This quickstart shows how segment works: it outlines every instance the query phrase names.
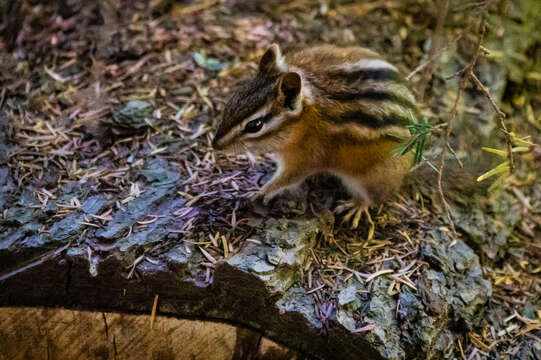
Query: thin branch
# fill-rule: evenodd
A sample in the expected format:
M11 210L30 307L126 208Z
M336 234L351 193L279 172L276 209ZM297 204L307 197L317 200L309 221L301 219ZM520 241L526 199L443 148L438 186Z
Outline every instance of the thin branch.
M474 72L474 68L481 53L487 50L481 45L486 31L486 26L482 20L481 22L481 34L476 48L476 52L472 61L462 69L452 75L447 77L446 81L454 77L459 76L467 80L471 80L487 99L495 112L499 122L500 130L504 133L507 150L507 155L510 167L510 172L513 172L515 167L514 157L512 151L512 139L505 123L506 114L501 110L490 93L489 89L482 83Z
M437 178L438 186L438 190L441 199L444 205L447 217L452 230L453 234L456 234L456 230L452 219L450 207L445 197L442 184L442 180L444 171L445 157L446 152L448 148L451 148L450 143L450 135L452 130L452 126L457 114L457 109L460 98L465 86L465 81L463 77L460 82L459 89L451 113L451 117L447 125L445 136L445 140L446 146L443 146L439 157L439 163L438 180Z
M489 92L488 88L480 81L476 75L472 72L470 75L474 82L487 98L492 106L494 110L500 117L505 118L506 114L501 111L495 102L493 98Z
M440 51L442 35L450 4L450 0L440 0L436 27L434 33L432 37L432 41L429 54L429 59L436 59ZM436 68L436 64L435 61L429 61L426 70L423 74L423 78L419 86L419 99L422 101L424 97L427 86L431 79Z
M2 109L4 102L4 101L6 97L7 87L4 86L1 93L0 98L0 109Z
M469 73L471 78L478 88L485 96L488 100L496 114L497 118L498 117L500 129L503 133L505 137L507 149L507 154L510 168L510 172L513 172L515 168L515 164L512 149L512 139L510 134L505 123L506 114L503 112L501 110L495 102L487 87L483 84L473 72Z
M470 76L473 72L472 70L475 66L480 55L482 47L481 45L485 34L485 27L481 19L481 28L477 44L476 45L476 51L470 63L457 73L456 74L460 74L459 89L451 113L451 117L447 125L445 136L445 143L440 154L439 161L438 184L438 190L446 211L446 214L453 233L456 234L456 230L452 219L450 207L445 197L442 184L442 180L444 171L445 159L445 155L448 149L452 149L450 142L450 137L455 119L456 119L458 103Z
M456 44L459 40L463 38L466 33L470 30L472 25L471 24L459 32L459 34L455 36L450 43L450 44L441 48L433 55L429 55L428 59L419 65L404 78L409 82L413 77L413 76L420 72L424 69L429 65L434 62L442 56L446 51L450 49L451 45Z
M426 61L422 63L418 66L405 77L407 81L411 80L412 77L424 69L429 65L439 58L443 53L449 49L449 46L445 46L438 51L434 55L430 56L429 57Z

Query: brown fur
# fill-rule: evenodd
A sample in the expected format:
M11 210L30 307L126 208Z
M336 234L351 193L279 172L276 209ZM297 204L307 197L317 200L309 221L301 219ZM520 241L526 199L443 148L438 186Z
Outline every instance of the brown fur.
M342 174L357 180L366 191L365 195L353 189L349 189L354 198L367 206L384 200L399 188L412 163L412 155L392 157L392 153L398 144L397 140L386 136L369 139L365 139L354 134L346 128L341 131L331 131L332 124L328 122L314 111L314 107L307 107L298 121L288 124L288 129L284 129L289 135L276 152L281 159L283 168L278 177L272 179L262 190L265 194L271 197L283 190L298 184L308 177L317 173L326 172L337 175Z
M401 126L402 120L412 112L417 113L413 97L396 70L387 66L374 70L342 68L344 63L356 63L361 59L376 60L381 59L375 52L359 47L340 48L333 46L320 46L287 55L284 60L289 69L284 71L280 61L280 49L274 45L262 57L258 76L233 96L228 104L214 142L227 135L228 131L266 104L271 107L268 113L283 119L276 128L270 127L264 132L250 136L240 133L229 140L232 145L239 141L246 149L258 153L274 152L278 155L279 166L277 172L262 190L267 200L284 190L300 183L310 175L323 172L331 173L341 178L353 197L366 206L380 202L399 188L412 163L412 155L393 157L392 152L399 145L395 134L407 135L408 130ZM257 88L265 89L265 96L252 93ZM303 86L309 86L306 94L301 92ZM348 76L350 72L356 76Z

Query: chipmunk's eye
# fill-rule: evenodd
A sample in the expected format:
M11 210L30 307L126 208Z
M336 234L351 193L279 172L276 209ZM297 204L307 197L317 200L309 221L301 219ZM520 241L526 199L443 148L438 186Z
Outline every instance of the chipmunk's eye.
M250 121L246 124L244 129L244 133L255 133L261 130L264 124L271 119L273 115L271 114L267 114L267 115L259 117L255 119Z
M264 123L263 121L264 117L260 117L262 118L258 118L251 121L246 124L244 130L245 133L255 133L262 129Z
M247 134L252 134L258 132L262 128L264 124L272 118L272 114L267 114L267 115L259 117L247 123L244 127L244 132Z

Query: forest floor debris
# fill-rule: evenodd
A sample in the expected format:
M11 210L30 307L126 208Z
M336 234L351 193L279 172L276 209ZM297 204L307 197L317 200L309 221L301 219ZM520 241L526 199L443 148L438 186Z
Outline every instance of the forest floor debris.
M383 289L377 296L382 303L398 298L395 319L411 317L407 307L415 302L408 294L425 291L434 312L458 311L459 307L440 305L439 282L451 281L434 274L429 283L419 284L420 276L434 267L482 281L490 280L492 294L478 314L462 315L461 320L478 317L459 332L458 342L442 345L442 352L467 359L486 358L498 353L515 359L529 352L539 354L541 311L541 189L537 177L541 164L541 150L536 146L517 156L517 171L497 194L451 197L457 231L480 258L480 264L465 249L464 258L445 258L447 248L462 245L462 240L454 238L433 188L402 194L396 200L370 212L375 225L371 232L367 219L356 231L328 212L346 197L334 179L310 179L305 202L278 198L270 208L249 200L274 171L269 160L255 162L248 156L227 156L210 151L213 131L227 95L255 69L258 57L271 42L301 46L318 43L361 44L382 51L407 74L427 60L426 48L436 17L437 8L416 1L372 2L337 1L335 5L307 0L244 4L233 1L178 2L160 0L148 2L71 2L65 8L53 3L15 5L14 22L3 25L18 36L5 36L0 46L0 110L0 189L1 227L7 230L8 247L21 240L19 232L9 230L16 223L41 240L51 235L53 243L81 233L97 240L88 244L89 252L101 242L115 240L126 248L142 246L126 274L130 278L141 259L168 252L172 245L184 240L197 245L205 259L201 266L210 281L216 260L232 258L268 218L322 218L308 261L300 267L300 283L317 304L316 316L328 327L333 311L351 311L356 320L352 331L373 333L373 319L397 326L378 308L362 309L351 305L343 291L352 280L362 284L361 297L370 297L376 287ZM492 87L517 132L531 134L534 142L540 143L541 98L534 65L539 65L541 37L533 38L518 56L533 52L533 63L525 60L520 78L516 62L499 63L507 36L520 36L521 29L505 28L496 4L490 7L488 45L495 54L478 65L481 80L492 85L502 73L506 84ZM433 125L448 122L451 106L458 96L456 80L445 80L446 70L464 68L464 56L475 43L475 34L462 33L468 25L466 3L451 6L452 20L447 22L442 34L452 40L458 33L463 39L442 52L442 64L426 90L423 112ZM475 128L495 128L489 105L479 105L467 88L464 100L457 102L459 109L453 144L459 157L480 157L481 146L501 146L503 137L482 137ZM26 205L34 208L34 218L19 217ZM530 6L526 0L511 2L512 11ZM174 197L175 208L161 208L164 198ZM413 88L424 78L419 73L411 78ZM465 302L472 301L467 294L454 294ZM475 269L475 275L459 274L465 269ZM427 153L432 162L438 155Z

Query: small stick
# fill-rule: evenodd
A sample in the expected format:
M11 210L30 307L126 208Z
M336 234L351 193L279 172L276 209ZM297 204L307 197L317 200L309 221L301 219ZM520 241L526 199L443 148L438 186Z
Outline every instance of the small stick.
M500 129L504 134L506 142L508 161L509 159L510 172L513 172L515 167L514 158L512 150L512 141L511 136L505 124L506 114L500 110L498 106L495 102L487 87L481 82L470 68L470 76L479 89L485 96L487 98L493 109L496 113L499 121Z
M444 26L447 16L450 3L450 0L440 0L436 28L432 37L432 43L429 54L429 59L436 59L438 56L438 52L442 51L440 48L441 44L442 34ZM431 79L436 68L436 63L433 61L428 62L426 71L424 72L422 80L419 87L419 97L421 101L424 99L425 92L428 85Z
M470 63L449 78L460 75L459 88L456 99L451 112L451 117L447 125L445 136L445 144L442 148L439 159L438 186L438 191L446 210L446 214L454 234L456 234L455 227L451 215L450 207L445 198L442 186L442 181L444 166L444 158L448 149L453 149L450 145L450 136L453 124L457 114L457 105L468 80L472 79L488 99L491 104L498 115L503 130L509 138L507 142L508 148L508 155L510 159L510 167L512 167L512 145L510 140L510 136L503 122L505 115L498 107L494 101L487 88L482 84L473 71L483 48L482 43L486 31L486 27L482 19L480 25L480 32L476 47L476 51Z
M155 296L151 313L150 322L150 330L153 330L153 328L155 320L157 307L158 299L158 297L160 296L156 295Z

